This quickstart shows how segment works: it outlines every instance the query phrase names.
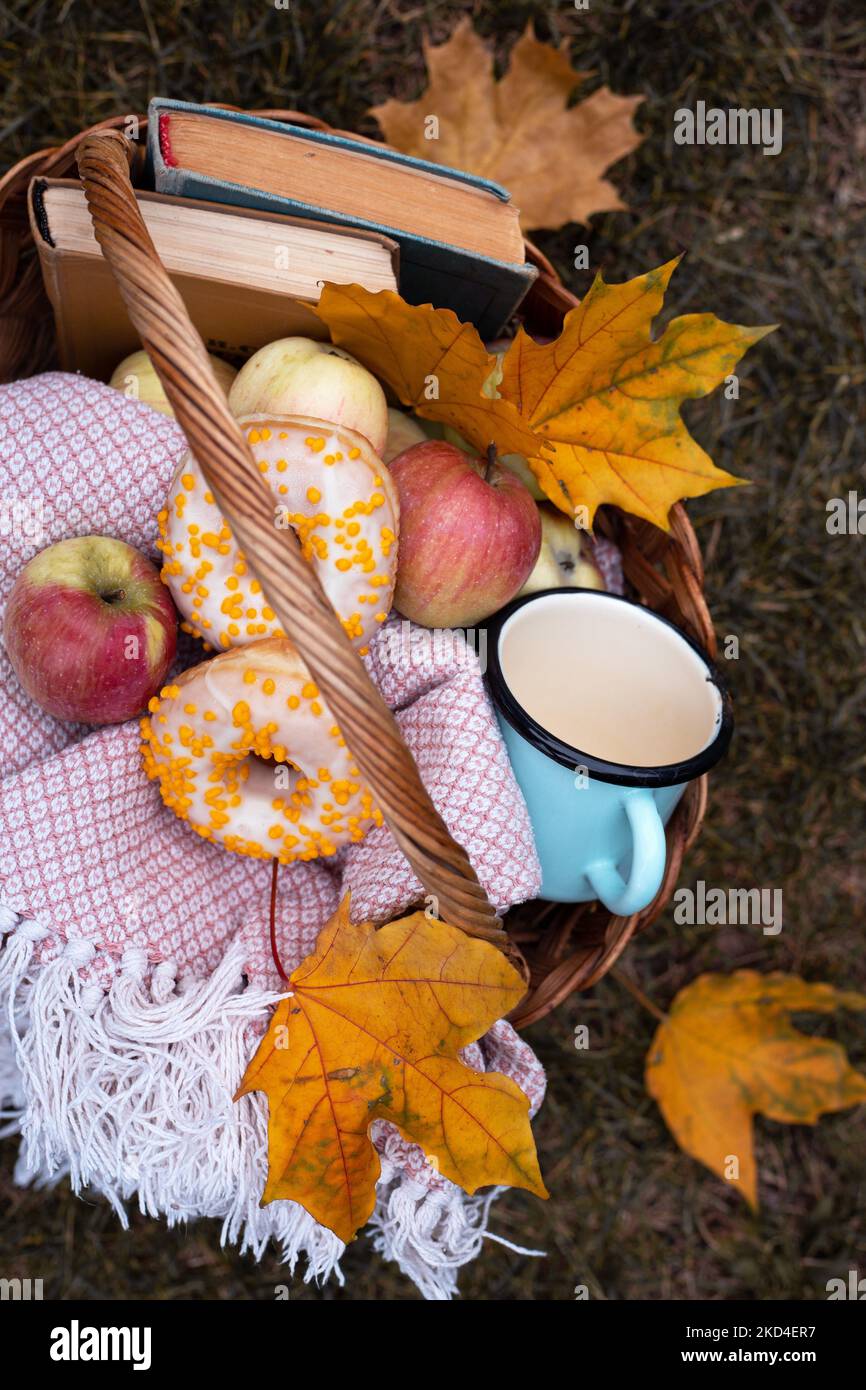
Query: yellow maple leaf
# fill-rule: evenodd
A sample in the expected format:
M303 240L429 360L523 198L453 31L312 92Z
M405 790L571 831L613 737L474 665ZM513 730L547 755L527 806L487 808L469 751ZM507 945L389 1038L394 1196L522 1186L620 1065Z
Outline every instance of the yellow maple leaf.
M522 980L498 949L419 912L376 930L372 923L351 924L347 897L321 933L314 952L291 974L291 995L281 1002L236 1094L264 1090L269 1100L269 1172L262 1203L285 1197L300 1203L314 1218L348 1242L366 1222L373 1210L380 1163L367 1131L375 1119L387 1120L435 1162L440 1173L469 1192L490 1184L524 1187L546 1197L528 1117L529 1101L514 1081L495 1072L475 1073L456 1055L517 1003L526 990Z
M493 441L501 454L516 453L529 456L539 453L543 443L512 403L503 399L490 399L482 389L496 366L496 357L486 351L473 324L462 324L451 310L411 305L391 290L373 293L360 286L325 283L316 312L329 328L334 343L350 352L403 402L422 417L449 424L482 455Z
M841 1008L866 1009L866 996L780 973L765 975L743 969L730 975L704 974L679 993L654 1038L646 1063L646 1085L681 1148L723 1178L734 1179L750 1207L758 1209L757 1174L753 1144L753 1118L757 1113L779 1122L815 1124L820 1116L866 1100L866 1077L851 1068L842 1047L834 1042L805 1035L791 1025L791 1012L829 1013Z
M591 214L624 207L614 187L602 177L606 169L634 149L642 139L634 127L631 114L644 98L615 96L606 86L571 108L567 103L584 75L571 69L567 40L557 49L534 38L530 24L512 50L507 71L499 83L494 78L492 54L465 18L446 42L438 46L423 44L430 85L418 100L406 103L393 99L371 109L388 143L402 152L474 173L505 185L515 199L523 229L557 228L569 221L586 222ZM431 114L438 119L437 139L426 138Z
M651 323L662 307L665 291L677 261L672 262L622 284L607 285L599 274L584 300L566 315L560 337L547 345L538 344L521 328L504 359L500 390L548 445L543 455L530 460L543 491L559 508L574 516L579 506L586 510L585 524L590 526L597 507L608 502L668 530L668 512L675 502L743 481L720 469L690 435L679 413L683 400L704 396L724 381L747 348L772 331L772 327L751 328L728 324L709 314L691 314L673 320L657 340L651 337Z

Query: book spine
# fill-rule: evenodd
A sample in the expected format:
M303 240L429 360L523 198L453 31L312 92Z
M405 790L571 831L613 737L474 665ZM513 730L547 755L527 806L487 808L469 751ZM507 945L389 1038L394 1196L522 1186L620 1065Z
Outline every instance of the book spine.
M177 162L174 156L171 145L170 118L169 113L161 113L158 117L158 137L160 153L164 164L168 167L177 167Z
M30 192L31 205L37 228L42 240L53 248L55 243L51 233L44 198L47 182L43 179L34 179Z
M53 312L59 361L62 368L68 367L72 357L69 333L63 311L63 298L59 282L59 264L62 254L55 249L44 201L45 180L33 179L28 189L27 208L31 232L37 251L45 291Z

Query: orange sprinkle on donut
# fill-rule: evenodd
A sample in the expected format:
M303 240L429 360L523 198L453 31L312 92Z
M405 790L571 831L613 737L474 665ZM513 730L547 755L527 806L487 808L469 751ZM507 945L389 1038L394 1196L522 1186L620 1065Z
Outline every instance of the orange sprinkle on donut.
M224 654L186 673L149 702L150 717L141 719L141 752L148 776L159 781L163 801L198 834L236 852L256 858L277 857L282 863L333 856L343 844L358 840L381 819L346 749L337 725L319 718L328 713L291 642L273 638ZM290 780L283 796L275 796L277 772ZM266 772L269 763L275 774L272 783Z
M260 471L278 501L276 524L295 528L305 560L315 567L351 641L359 648L366 645L379 624L373 613L387 611L394 589L398 513L396 492L387 470L368 444L349 430L291 416L280 422L261 417L241 421ZM182 623L204 640L205 635L218 650L281 634L275 610L264 601L260 584L248 574L248 567L191 453L178 468L166 505L159 511L157 545L163 556L162 577L180 609ZM357 575L385 576L379 598L358 595Z

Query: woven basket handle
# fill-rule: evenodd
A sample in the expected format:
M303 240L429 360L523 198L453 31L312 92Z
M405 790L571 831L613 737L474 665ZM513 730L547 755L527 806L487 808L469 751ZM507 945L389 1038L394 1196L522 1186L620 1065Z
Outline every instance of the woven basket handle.
M131 145L120 132L108 130L87 135L76 155L97 240L117 282L131 320L151 358L179 424L226 519L262 585L284 631L290 634L334 715L399 846L427 891L438 899L438 914L451 924L509 950L508 939L463 849L455 843L432 803L393 718L350 643L311 566L302 558L294 532L273 526L273 499L214 375L204 345L157 254L138 208L129 176Z

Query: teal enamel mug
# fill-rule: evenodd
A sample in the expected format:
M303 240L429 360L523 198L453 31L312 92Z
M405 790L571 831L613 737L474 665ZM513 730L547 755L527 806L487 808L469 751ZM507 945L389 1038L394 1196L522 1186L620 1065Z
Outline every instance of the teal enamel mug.
M514 772L526 801L542 870L541 898L562 902L600 900L611 913L627 916L646 908L660 890L666 863L665 827L688 784L719 762L731 741L733 722L729 697L707 655L683 632L651 610L616 595L595 590L562 588L546 590L514 600L487 623L487 682Z

